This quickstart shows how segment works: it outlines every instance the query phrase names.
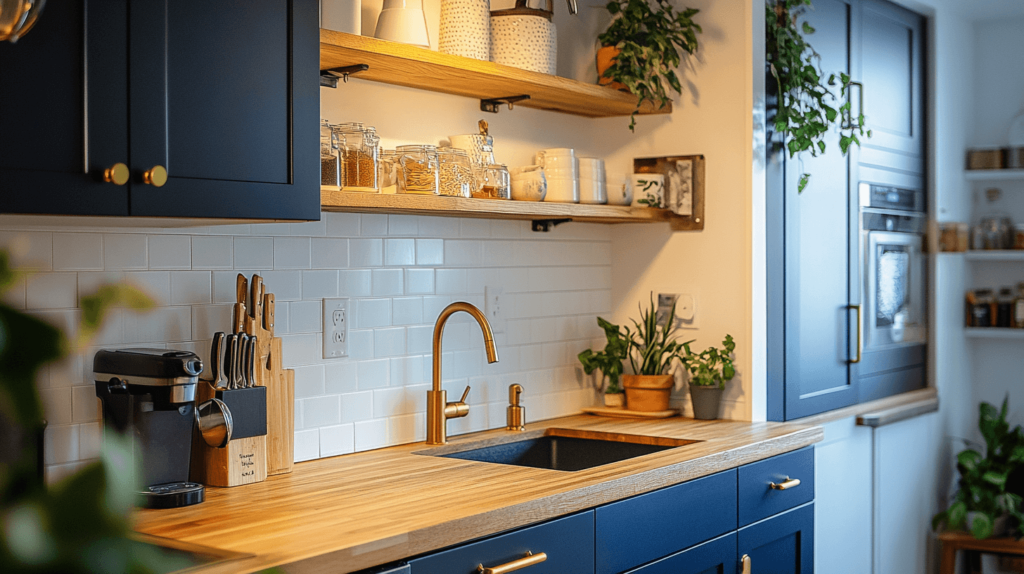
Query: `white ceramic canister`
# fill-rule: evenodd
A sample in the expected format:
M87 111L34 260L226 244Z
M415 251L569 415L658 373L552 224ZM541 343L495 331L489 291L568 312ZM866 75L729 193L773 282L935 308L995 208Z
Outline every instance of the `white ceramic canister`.
M441 0L438 52L489 61L491 52L490 21L490 0Z
M374 35L376 38L409 44L429 49L430 45L425 15L423 9L422 0L384 0L383 9L379 15Z
M361 34L361 0L321 0L321 28L357 35Z
M665 178L664 174L644 173L631 175L633 191L633 200L632 205L642 207L665 207L664 188ZM644 200L646 203L639 203Z
M608 201L605 178L597 179L581 176L579 180L579 194L580 192L579 202L585 204L606 204Z
M608 204L615 205L629 206L632 202L632 181L623 173L611 173L606 176L606 187Z
M528 201L544 201L547 190L547 183L542 166L537 165L517 167L509 169L511 180L511 195L513 200Z
M552 75L557 73L557 34L556 27L552 20L553 11L529 8L526 0L516 0L516 7L508 10L499 10L491 12L491 60L499 64ZM548 0L549 9L552 3Z

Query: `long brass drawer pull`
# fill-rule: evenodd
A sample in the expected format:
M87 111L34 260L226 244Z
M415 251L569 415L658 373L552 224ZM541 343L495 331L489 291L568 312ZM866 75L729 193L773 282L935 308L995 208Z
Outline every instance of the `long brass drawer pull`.
M479 574L504 574L512 572L546 561L547 557L546 553L541 552L537 554L528 551L525 557L497 566L488 568L480 564L477 570Z
M742 568L741 570L741 574L752 574L752 562L750 556L745 554L741 559L741 564Z
M798 479L793 479L788 477L780 483L770 482L770 488L776 490L787 490L799 486L802 482Z

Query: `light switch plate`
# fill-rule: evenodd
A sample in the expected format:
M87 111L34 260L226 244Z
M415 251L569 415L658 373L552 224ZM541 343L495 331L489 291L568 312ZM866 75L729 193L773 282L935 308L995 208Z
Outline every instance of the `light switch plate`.
M327 359L344 357L348 356L347 350L349 317L348 312L348 298L330 298L323 300L323 358Z
M506 314L505 300L502 287L489 286L485 286L485 307L484 312L493 333L503 333L505 330L507 312Z
M675 313L676 327L693 329L697 328L696 300L694 296L689 294L658 293L657 323L663 326L671 309L674 302L676 306Z

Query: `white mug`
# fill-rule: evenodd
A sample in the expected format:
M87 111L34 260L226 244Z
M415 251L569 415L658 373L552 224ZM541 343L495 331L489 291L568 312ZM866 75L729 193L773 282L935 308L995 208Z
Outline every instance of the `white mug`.
M547 194L544 201L549 202L572 203L580 203L580 191L578 179L562 178L548 178L548 187Z
M664 189L665 178L664 174L644 173L640 174L633 174L631 178L633 190L633 201L633 206L665 208Z
M607 175L607 183L606 187L608 199L608 203L612 205L620 205L627 206L632 204L632 182L624 173L616 173Z

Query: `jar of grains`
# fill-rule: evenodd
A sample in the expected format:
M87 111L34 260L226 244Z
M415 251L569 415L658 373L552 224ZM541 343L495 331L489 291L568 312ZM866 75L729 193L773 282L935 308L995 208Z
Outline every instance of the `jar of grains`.
M397 166L398 193L425 194L437 194L439 189L438 153L436 146L430 145L406 145L395 148L399 158Z
M339 158L339 152L334 139L332 128L326 120L322 120L320 131L321 169L322 180L321 185L336 186L342 185L342 177L341 166Z
M343 188L361 188L360 191L371 191L379 189L378 180L379 139L374 127L366 127L359 123L344 123L333 126L335 140L340 152L344 171Z
M446 147L438 149L439 163L439 194L449 196L470 197L475 188L476 183L471 162L469 156L465 150L454 148Z

